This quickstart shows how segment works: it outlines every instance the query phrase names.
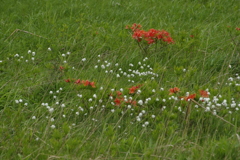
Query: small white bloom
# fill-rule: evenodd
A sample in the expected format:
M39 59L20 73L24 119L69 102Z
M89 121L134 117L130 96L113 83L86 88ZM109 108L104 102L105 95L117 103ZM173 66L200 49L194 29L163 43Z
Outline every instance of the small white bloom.
M53 91L48 92L51 94L53 94Z
M62 57L65 57L67 55L63 54L62 53Z
M93 98L97 98L97 95L95 94L94 93Z
M49 46L48 51L51 51L51 48Z
M92 98L88 98L90 99L87 101L92 102Z
M139 105L143 105L143 101L141 100L139 100L138 103Z
M72 52L67 52L67 55L70 55L71 53Z
M31 59L33 62L35 58L33 57Z
M161 100L164 102L166 102L166 99Z
M65 104L61 104L61 107L64 108L65 106Z
M147 126L148 124L149 126L149 122L147 120L144 124Z
M50 121L53 122L54 120L54 118L51 118Z
M32 53L31 52L31 50L28 50L28 54Z
M54 110L54 108L50 108L48 109L51 114Z
M79 115L79 112L76 112L76 115Z
M35 118L36 120L36 116L32 116L33 121Z
M57 127L55 125L51 125L51 128L54 129Z
M82 60L83 62L86 61L86 58L83 58Z
M102 67L100 68L105 69L105 66L103 65L100 66Z
M113 109L111 109L111 112L114 113L116 111Z
M67 117L64 115L63 115L62 114L63 118Z
M155 115L150 116L153 118L155 118Z
M155 93L156 92L155 89L152 89L152 92Z
M66 59L65 61L64 59L63 63L67 63Z
M24 103L24 106L27 106L28 104L29 103Z

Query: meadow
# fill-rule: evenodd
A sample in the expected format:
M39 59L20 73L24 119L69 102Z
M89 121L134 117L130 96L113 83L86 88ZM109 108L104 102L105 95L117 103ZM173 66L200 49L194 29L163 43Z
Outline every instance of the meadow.
M96 160L117 159L136 160L140 159L189 160L220 160L240 159L240 64L240 4L239 0L220 1L216 0L147 0L140 1L106 0L101 1L91 0L43 0L39 1L25 0L10 0L1 2L0 9L0 153L0 159L40 160L44 159L75 160L81 159Z

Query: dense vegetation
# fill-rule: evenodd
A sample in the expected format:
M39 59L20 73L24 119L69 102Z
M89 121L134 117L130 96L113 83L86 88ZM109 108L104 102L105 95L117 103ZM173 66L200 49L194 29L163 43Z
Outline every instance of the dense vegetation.
M0 103L0 159L101 159L217 159L240 159L239 115L240 99L240 23L239 15L240 7L240 2L236 0L223 1L213 0L146 0L140 1L104 0L100 2L95 0L43 0L39 1L25 0L10 0L1 2L0 9ZM131 28L134 23L142 25L136 28Z

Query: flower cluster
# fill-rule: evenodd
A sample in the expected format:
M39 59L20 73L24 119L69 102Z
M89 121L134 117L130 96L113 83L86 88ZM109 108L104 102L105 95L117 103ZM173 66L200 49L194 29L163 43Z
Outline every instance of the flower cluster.
M96 82L92 82L88 80L84 80L76 79L78 80L72 79L67 79L64 81L68 83L72 82L78 85L84 84L82 85L87 86L91 86L92 88L96 88L95 83Z
M137 103L136 100L132 100L132 97L127 98L127 96L123 96L123 93L121 91L117 91L112 93L108 96L112 99L114 99L114 104L117 106L121 106L123 104L131 105L136 106Z
M188 101L191 99L195 99L197 95L196 93L192 94L187 93L187 94L188 95L179 97L180 99ZM199 90L199 93L201 97L201 100L205 99L203 98L208 98L210 93L207 91L203 90ZM173 87L175 88L170 88L169 91L169 95L175 94L181 91L180 90L178 87Z
M133 39L135 39L139 42L141 42L143 40L147 41L148 44L152 44L158 42L156 41L160 40L164 42L170 43L174 43L173 39L171 38L169 33L167 31L163 30L149 29L149 31L141 30L142 25L134 23L130 28L130 26L126 26L126 29L130 29L132 31L132 35Z
M138 86L133 86L130 88L129 89L129 94L133 94L137 92L135 91L141 87L141 85L136 85Z

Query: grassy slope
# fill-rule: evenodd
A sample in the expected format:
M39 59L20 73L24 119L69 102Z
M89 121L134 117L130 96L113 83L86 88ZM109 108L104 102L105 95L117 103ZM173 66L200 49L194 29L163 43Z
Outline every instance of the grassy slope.
M132 112L135 116L144 109L149 113L144 120L150 122L150 126L146 128L142 127L142 123L137 123L128 110L122 109L127 112L123 116L120 109L112 106L107 98L111 88L119 89L123 88L127 95L127 88L139 84L146 83L142 90L143 94L138 97L134 96L135 100L158 97L168 99L168 89L176 86L180 87L183 93L188 92L192 93L202 89L209 88L212 96L220 94L230 102L233 97L238 103L239 95L239 88L226 86L225 84L228 78L239 72L239 45L233 45L240 38L234 27L239 27L239 13L240 5L237 0L221 1L193 0L165 1L104 1L100 3L96 1L63 1L13 1L9 0L2 3L0 7L0 39L1 43L0 50L0 73L1 79L0 83L1 131L1 159L58 159L105 159L140 159L144 157L148 159L236 159L240 156L238 152L240 143L235 135L238 130L208 113L202 112L193 112L190 118L190 126L185 124L183 114L176 111L174 105L181 105L168 100L167 104L153 102L148 105L136 109ZM161 50L147 55L143 54L125 30L125 25L139 22L147 30L151 28L164 29L170 32L176 43ZM132 78L135 82L128 82L125 77L118 78L113 74L106 74L97 62L99 58L104 65L106 60L112 64L110 68L118 75L120 68L127 72L130 63L134 64L135 69L139 69L137 65L146 56L150 59L146 62L159 76L153 81L148 77L142 80L138 77ZM87 79L96 82L97 88L92 90L77 88L64 82L66 78ZM228 111L223 111L222 116L238 126L237 112L229 116ZM79 106L89 111L87 116L80 112L80 116L75 116ZM42 103L47 103L56 110L51 115ZM99 99L103 99L107 109L102 111ZM89 103L89 99L95 92L99 98ZM34 62L30 61L32 57L28 50L36 51ZM63 110L55 104L56 101L67 106ZM34 34L25 33L20 31L12 34L17 28ZM14 54L25 57L19 62ZM160 110L164 105L169 106L164 112ZM50 90L57 96L57 100L53 99ZM69 51L71 52L71 56L61 57ZM58 66L63 66L67 69L61 72ZM154 121L150 118L152 114L158 116ZM57 94L56 92L61 86L64 90ZM151 93L151 89L157 89L156 95ZM75 95L83 94L83 101ZM23 103L14 103L19 99L23 99ZM52 124L56 125L56 129L50 129ZM90 110L89 106L95 107L94 112ZM94 65L99 65L99 69L94 69ZM164 92L160 92L159 88L165 88ZM52 51L47 51L47 47L51 47ZM189 72L183 73L184 67ZM84 62L80 61L84 58L88 59ZM32 120L33 116L37 116L36 120ZM115 109L114 114L109 110ZM118 68L113 65L119 63ZM67 118L62 118L63 113ZM194 34L194 38L189 37ZM28 59L28 64L24 61ZM64 59L68 63L63 63ZM230 70L229 65L233 65ZM29 103L25 107L24 103ZM132 126L130 122L135 122ZM100 90L101 85L104 89ZM52 117L55 121L51 122Z

